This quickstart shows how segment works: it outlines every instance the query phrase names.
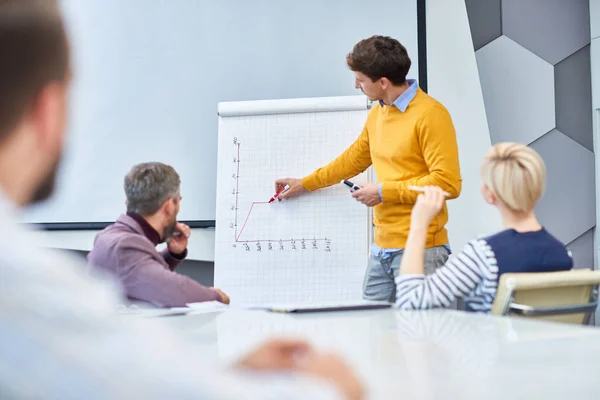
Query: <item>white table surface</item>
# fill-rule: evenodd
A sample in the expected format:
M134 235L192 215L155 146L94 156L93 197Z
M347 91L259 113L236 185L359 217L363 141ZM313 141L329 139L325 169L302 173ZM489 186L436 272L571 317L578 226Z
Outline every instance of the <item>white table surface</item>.
M230 311L219 313L153 318L143 322L149 324L167 324L184 333L193 345L200 348L208 361L217 359L223 362L232 362L251 348L271 337L296 337L307 339L319 349L341 352L365 381L373 399L600 399L600 329L595 328L442 310L411 312L388 309L383 310L302 314L280 314L261 311Z

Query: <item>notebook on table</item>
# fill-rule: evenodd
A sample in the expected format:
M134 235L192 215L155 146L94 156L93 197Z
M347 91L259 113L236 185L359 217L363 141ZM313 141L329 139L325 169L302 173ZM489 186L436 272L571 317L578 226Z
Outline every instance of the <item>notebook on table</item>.
M390 308L392 303L385 301L356 300L358 301L333 301L306 303L290 304L276 304L254 307L251 308L258 308L273 312L290 313L328 312L337 311L342 311L365 310Z

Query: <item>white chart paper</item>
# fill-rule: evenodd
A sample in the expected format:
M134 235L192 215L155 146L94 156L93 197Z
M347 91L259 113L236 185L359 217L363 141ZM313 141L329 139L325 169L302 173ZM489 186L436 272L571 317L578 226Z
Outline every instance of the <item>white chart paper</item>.
M344 107L335 107L336 98L326 98L321 103L326 111L315 111L316 99L284 100L284 107L273 101L229 103L218 107L228 112L219 118L219 142L217 192L217 218L215 264L215 284L230 296L233 304L263 304L277 302L305 302L361 299L361 286L367 263L371 222L368 208L352 199L347 187L339 184L281 202L267 203L275 191L274 182L277 178L292 177L301 178L334 159L356 140L362 130L368 111L364 96L337 97ZM367 172L352 179L357 184L367 183ZM249 109L259 114L247 115ZM271 107L279 112L266 112ZM361 110L356 104L364 104Z

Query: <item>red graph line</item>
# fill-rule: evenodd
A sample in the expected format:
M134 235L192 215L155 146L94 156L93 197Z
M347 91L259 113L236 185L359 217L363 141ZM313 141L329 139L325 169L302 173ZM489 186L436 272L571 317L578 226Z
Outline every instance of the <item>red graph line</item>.
M252 210L255 205L266 204L268 204L268 202L253 202L251 205L250 209L243 225L240 231L240 232L236 238L236 241L239 241L239 239L241 236L245 228L251 214Z
M241 229L237 234L238 222L238 215L239 193L240 162L240 150L241 144L236 140L234 143L237 148L236 170L235 209L235 224L234 222L235 231L234 233L236 242L240 242L240 238L245 229L254 206L259 205L269 204L269 202L253 202L249 210L244 223ZM284 239L264 239L261 241L273 242L293 242L297 239L282 240ZM326 238L314 238L309 240L318 241L323 241L330 242L330 239ZM262 242L259 240L247 240L246 243L251 242Z

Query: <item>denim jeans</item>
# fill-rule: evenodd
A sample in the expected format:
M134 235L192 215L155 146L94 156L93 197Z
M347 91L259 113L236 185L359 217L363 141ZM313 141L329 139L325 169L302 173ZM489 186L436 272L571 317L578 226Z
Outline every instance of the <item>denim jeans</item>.
M398 275L399 268L404 250L400 250L390 254L387 258L380 254L371 254L368 264L363 283L363 298L370 300L382 300L394 302L396 298L396 288L395 279ZM433 273L436 269L444 265L449 257L449 251L444 245L430 248L424 250L424 268L426 276Z

